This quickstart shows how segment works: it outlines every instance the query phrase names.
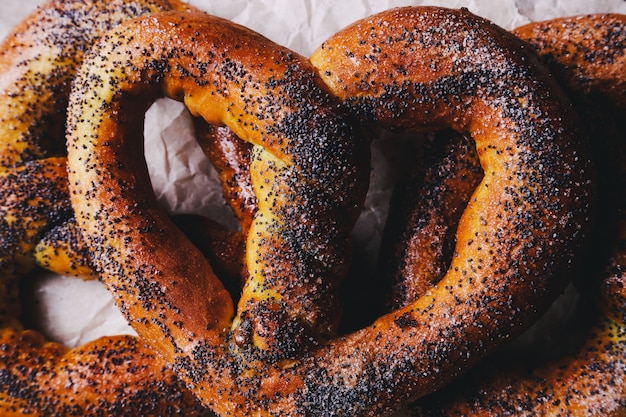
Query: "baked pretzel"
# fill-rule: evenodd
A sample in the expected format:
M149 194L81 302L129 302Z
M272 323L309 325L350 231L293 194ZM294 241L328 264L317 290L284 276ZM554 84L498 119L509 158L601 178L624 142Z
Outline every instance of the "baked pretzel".
M381 415L442 386L521 329L519 325L547 306L564 286L573 260L585 242L594 171L562 94L517 38L468 12L434 8L409 8L390 11L359 22L331 38L312 57L327 86L322 83L307 60L236 24L203 15L166 13L120 25L92 50L74 83L70 104L68 130L70 188L77 221L116 302L138 333L158 350L205 403L221 415ZM364 119L396 128L435 128L444 125L472 134L486 174L460 221L455 261L439 285L415 302L380 318L370 326L340 338L328 339L334 328L335 279L345 270L346 239L365 192L366 152L342 106L328 92L328 86ZM259 207L247 237L245 265L249 274L236 313L230 297L209 266L156 205L145 170L135 168L141 158L140 127L136 120L156 97L162 94L183 101L192 112L212 124L225 125L241 138L254 144L250 172Z
M35 247L57 226L71 233L70 221L73 216L68 197L63 128L70 82L84 52L104 31L138 15L168 9L188 9L183 3L155 0L127 1L49 1L14 29L0 49L0 162L0 180L2 241L0 248L0 412L3 416L18 415L206 415L210 414L183 385L161 357L136 338L128 336L105 337L73 349L47 341L37 332L24 329L20 321L19 278L33 268ZM54 241L75 244L62 238Z
M530 24L514 30L515 34L530 43L564 86L595 137L593 145L599 169L600 195L599 221L596 228L593 249L580 277L576 281L582 295L579 310L584 310L582 318L578 314L577 330L584 329L581 342L560 357L530 366L517 366L505 372L501 360L490 360L469 378L416 405L413 411L414 416L544 416L551 415L622 416L626 410L626 277L623 273L626 263L624 240L626 236L626 166L625 162L626 142L626 107L623 94L626 81L623 69L626 62L626 15L603 14L562 18Z

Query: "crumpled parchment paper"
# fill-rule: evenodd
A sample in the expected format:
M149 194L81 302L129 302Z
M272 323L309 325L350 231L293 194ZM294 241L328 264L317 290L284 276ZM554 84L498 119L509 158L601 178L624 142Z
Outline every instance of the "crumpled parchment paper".
M508 29L533 21L578 14L600 12L615 12L626 13L626 0L466 0L229 0L189 0L190 4L209 13L229 19L258 31L274 41L307 56L327 38L351 22L391 7L410 5L437 5L455 8L464 7ZM193 140L188 114L181 104L162 98L151 108L146 117L146 156L157 196L164 206L172 212L192 212L206 214L224 222L232 222L232 218L225 206L212 168ZM76 279L42 273L29 287L33 301L27 308L40 318L38 327L50 338L74 347L98 336L132 332L100 283L96 281L86 282ZM384 177L389 168L381 156L386 150L374 148L373 152L375 165L368 203L355 232L356 246L362 250L374 250L378 244L385 215L385 202L389 195L390 180ZM2 0L0 18L0 33L1 37L43 0Z

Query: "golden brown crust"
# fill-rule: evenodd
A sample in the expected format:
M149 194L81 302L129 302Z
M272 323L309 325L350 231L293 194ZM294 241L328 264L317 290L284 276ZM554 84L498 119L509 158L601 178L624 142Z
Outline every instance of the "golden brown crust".
M249 170L252 145L240 139L227 127L210 125L200 118L194 118L197 140L203 151L208 157L218 172L223 189L223 193L240 225L242 233L246 236L257 209L256 197L252 188L251 177Z
M456 238L456 248L447 276L415 303L391 315L394 320L376 322L377 332L368 336L389 350L391 346L412 346L408 339L385 337L389 328L402 327L420 342L415 346L433 347L411 351L411 357L388 353L387 372L415 379L404 367L424 376L422 388L452 379L508 336L519 331L518 325L531 323L534 312L545 308L560 290L583 241L577 229L588 227L590 211L583 200L592 201L592 169L567 102L542 69L531 65L536 61L515 38L496 27L463 11L455 12L434 8L414 9L403 7L355 24L335 36L314 53L312 60L329 85L359 113L392 129L414 129L450 127L473 136L485 174L461 218ZM433 370L434 352L443 352L446 359L438 359ZM573 197L562 201L558 189ZM432 365L420 367L413 362L421 361ZM353 342L365 344L366 338ZM569 132L566 138L557 132Z
M55 220L69 217L71 210L69 203L66 181L57 181L58 176L64 178L66 167L65 158L52 158L43 160L28 162L17 168L0 170L0 189L3 200L0 210L0 226L3 238L0 247L0 323L3 327L16 325L17 320L20 315L19 290L17 277L31 270L34 265L32 254L34 247L41 237L41 231L46 229Z
M226 414L235 407L259 411L266 407L247 398L246 390L275 392L276 384L286 384L280 369L271 363L279 359L287 359L310 343L308 337L292 343L290 337L311 331L325 335L333 328L334 276L339 276L345 264L343 257L348 232L365 193L366 153L355 136L347 115L331 97L306 60L260 36L224 20L200 15L164 14L157 18L145 19L110 33L75 84L69 127L73 138L85 143L86 147L70 142L70 157L75 164L70 171L80 223L88 230L87 239L96 248L110 288L142 336L156 344L209 404ZM126 144L123 139L137 137L132 119L144 114L130 109L146 108L153 93L146 93L146 103L126 102L126 91L136 91L149 80L160 82L151 88L163 90L173 98L183 98L193 114L228 125L238 136L256 144L252 156L252 179L259 207L248 238L247 262L251 278L244 289L234 340L247 342L248 311L273 311L278 303L287 313L276 343L257 333L261 346L238 344L236 360L226 339L232 318L231 299L214 278L206 279L211 270L177 231L169 231L168 219L145 217L155 212L152 190L145 191L145 177L128 169L137 155L136 145ZM323 281L313 292L297 283L302 280ZM113 209L116 213L96 226L89 221ZM105 178L90 169L95 166L110 167L111 177ZM120 52L129 65L109 68ZM112 123L102 110L113 111L125 118ZM109 189L118 195L111 208L104 192ZM111 79L116 89L98 96L95 89L110 86ZM264 355L270 359L260 370L253 369ZM185 251L186 257L175 256L172 247ZM277 296L272 299L262 299L269 289ZM119 239L127 241L123 251L117 248ZM94 128L100 133L94 136L87 132ZM263 244L257 253L249 248ZM121 214L128 207L134 207L133 212ZM291 401L273 396L272 401ZM125 171L117 171L116 166L126 166ZM130 240L121 237L131 231ZM256 329L264 330L262 321Z
M444 124L473 135L486 174L460 222L455 261L440 285L415 302L376 321L373 325L337 340L323 341L333 327L335 277L345 270L345 240L364 196L365 154L349 120L304 59L247 30L219 19L198 15L163 14L119 27L97 46L80 73L71 98L69 144L70 187L77 219L117 302L139 333L159 350L206 403L223 415L381 415L440 387L516 331L558 293L585 238L590 209L592 169L562 96L516 38L467 12L433 8L406 8L383 13L354 25L332 38L314 56L314 61L332 89L361 116L394 128L437 128ZM142 137L135 121L161 91L182 101L206 122L226 125L239 137L253 143L251 176L259 208L247 239L246 265L250 273L236 314L230 298L209 267L157 207L144 171L131 170L142 149L130 139ZM430 62L429 69L412 67L413 62Z
M5 328L0 333L0 344L1 352L0 371L3 377L0 386L0 400L2 415L57 416L105 416L126 415L149 416L208 416L213 415L203 408L172 372L162 358L133 336L117 336L98 339L71 350L61 345L45 341L40 334L29 330L21 331Z
M624 30L626 15L614 14L593 14L555 19L550 21L530 23L513 31L517 36L526 41L537 51L556 76L570 88L570 92L576 96L594 100L599 103L607 99L614 108L626 109L624 69L626 65L626 48Z
M346 243L347 233L359 206L358 197L366 191L361 178L367 170L355 167L355 161L366 161L344 113L338 110L338 105L326 91L306 60L249 31L225 21L200 15L168 14L109 34L125 44L122 53L133 51L129 69L147 68L138 74L150 78L152 70L172 68L172 72L154 73L154 79L163 82L162 88L175 97L183 97L193 113L202 115L206 120L226 123L241 137L266 147L257 146L252 158L253 178L259 203L259 211L252 225L248 246L273 241L275 246L265 253L254 254L256 262L249 255L250 275L256 277L240 305L254 309L260 293L253 285L260 285L261 292L271 289L278 297L272 302L296 309L302 320L318 332L327 333L330 325L325 317L331 312L316 300L328 298L332 304L334 283L324 275L338 275L345 261L335 251ZM156 333L151 339L162 340L169 352L174 343L173 355L183 371L195 376L201 368L225 378L222 369L211 370L220 363L186 365L192 358L179 357L191 348L180 344L191 336L199 338L195 350L217 342L217 353L228 347L223 338L231 318L228 309L230 300L217 283L206 280L209 267L199 260L190 261L196 251L189 250L185 260L166 253L161 230L167 226L165 219L150 220L150 227L141 226L147 218L123 215L124 221L117 226L141 232L129 242L139 265L134 266L107 242L106 254L102 256L105 270L124 268L141 268L145 261L137 255L147 253L151 263L167 281L168 292L150 294L158 315L166 314L169 320L152 329ZM77 188L85 186L91 190L89 177L94 174L82 172L93 164L108 164L113 153L117 164L122 164L136 152L117 142L104 149L100 155L90 150L93 145L70 147L70 154L81 173L73 176ZM91 103L93 81L101 82L91 77L80 81L88 95L76 95L78 104L95 112L127 104L114 100L102 107L96 99ZM290 278L312 280L317 274L326 281L329 288L306 294L307 287L298 287L277 272L303 275ZM312 234L312 210L324 219L323 212L341 215L336 219L329 217L328 221L340 225L339 231L322 228L326 234L319 236ZM92 215L87 213L103 202L90 197L77 199L81 221L87 222ZM126 171L120 174L126 186L118 191L120 196L129 197L132 190L138 190L137 183L144 184L143 177L132 177ZM123 84L131 90L138 86L135 73L114 75L121 90ZM235 383L194 381L209 392L239 385ZM125 304L134 318L145 317L145 306L137 305L130 297ZM111 126L103 114L85 120L102 124L100 132L115 131L120 125ZM182 305L176 293L187 295L194 292L208 299ZM143 38L158 32L162 39L149 45L154 50L144 53ZM119 187L119 178L94 178L99 185L103 180L107 185L94 191ZM176 232L167 235L168 245L178 247L188 246ZM155 209L144 207L146 190L140 190L134 198L144 214ZM336 191L354 190L352 197L342 201L335 200ZM303 222L287 232L283 223L285 217ZM111 281L138 276L135 271L108 277ZM233 405L207 394L206 401L216 401L223 409ZM256 99L232 93L241 89L240 82ZM80 137L88 126L78 123L72 133ZM92 60L106 68L110 59L100 61L103 51ZM149 322L134 322L145 336ZM186 72L197 73L198 61L206 71L191 78ZM258 303L261 309L274 307L261 298ZM304 330L285 322L285 328L298 332ZM286 262L295 260L295 256L303 258L299 264L291 266ZM249 319L244 315L238 323L246 327ZM108 75L110 70L97 70L98 77ZM315 137L315 146L300 141ZM127 202L120 201L117 210L127 207ZM176 66L167 60L177 55ZM320 154L317 147L327 147L327 152ZM176 309L162 310L170 302ZM225 39L236 40L236 46L226 43ZM243 347L255 354L255 346ZM172 279L185 270L184 278ZM233 124L233 117L242 121L240 125ZM104 137L124 137L103 133ZM169 324L180 322L180 329ZM196 317L196 322L189 322L188 317ZM278 286L280 280L285 281L283 288ZM90 242L100 241L91 235ZM105 229L113 224L105 221ZM229 96L223 104L222 95ZM281 182L273 179L277 173ZM194 51L193 55L179 52ZM114 93L113 98L125 96ZM264 282L272 282L272 289ZM196 83L205 87L198 90ZM257 354L264 354L262 347Z
M174 220L177 225L211 263L216 269L217 276L228 282L231 294L236 295L244 280L241 275L244 271L243 265L244 237L247 233L257 208L256 198L252 190L249 168L251 145L237 138L228 128L208 125L199 119L195 119L196 139L216 170L223 185L224 197L239 222L240 231L230 230L210 219L195 215L178 215ZM57 274L78 277L85 280L97 278L87 247L73 216L64 222L47 231L35 247L34 260L37 265ZM61 183L66 182L66 176L63 172L57 180Z
M179 215L172 218L174 222L189 239L202 253L210 263L215 273L222 281L234 299L238 298L245 281L244 273L245 269L243 264L245 249L245 234L239 231L231 230L208 218L194 215Z
M10 169L0 174L0 191L4 201L0 208L0 214L3 239L0 249L0 347L0 362L2 366L0 382L0 409L3 415L12 413L30 415L80 415L106 413L102 407L110 407L112 413L124 407L132 415L160 415L168 410L185 415L203 415L206 411L170 370L165 369L165 363L148 348L131 337L103 338L73 350L52 342L46 342L41 335L31 331L23 331L18 319L20 315L18 288L19 276L32 269L34 247L46 231L58 221L67 218L70 212L66 181L58 181L65 178L65 158L51 158L29 162L19 167ZM134 366L134 372L125 373L130 366ZM137 396L147 396L141 401L136 401Z
M220 279L230 283L229 288L240 289L243 281L241 276L243 268L244 234L239 231L229 229L213 220L199 215L177 215L172 217L174 222L211 263ZM98 275L90 258L90 253L73 216L69 219L45 232L35 247L33 257L36 265L56 274L76 277L85 280L97 279ZM60 179L66 179L63 175ZM232 202L233 206L238 203Z
M411 415L415 417L443 417L460 416L485 417L493 416L512 417L582 416L623 417L626 404L626 328L604 316L596 316L593 324L586 332L584 342L574 354L532 368L514 367L509 364L489 363L474 374L436 395L425 402L414 406Z
M603 270L599 289L596 279L579 283L583 288L582 292L590 291L600 298L599 304L606 314L619 322L626 323L626 275L622 273L626 265L626 197L624 193L626 189L626 145L623 139L626 135L626 76L624 70L626 66L626 15L614 14L598 14L563 18L531 24L515 30L516 35L528 42L537 52L567 89L579 111L589 125L589 130L593 136L592 142L598 163L601 180L600 188L602 203L596 241L596 255ZM598 271L589 271L594 275ZM607 252L610 256L607 262Z
M75 219L72 217L65 222L54 227L45 233L34 249L34 260L36 264L51 272L62 275L78 277L84 280L96 279L97 275L92 266L88 249L85 244L79 229L76 224Z

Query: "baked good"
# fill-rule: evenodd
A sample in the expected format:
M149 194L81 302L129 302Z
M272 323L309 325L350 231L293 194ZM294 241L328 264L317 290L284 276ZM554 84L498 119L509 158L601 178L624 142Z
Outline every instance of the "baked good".
M574 259L584 246L593 202L593 168L578 126L559 88L517 38L468 12L437 8L404 8L386 12L356 23L327 41L311 58L324 83L307 60L234 23L198 14L164 13L117 27L93 49L76 79L70 102L68 161L73 204L79 226L118 305L141 336L167 359L203 402L222 415L381 415L443 386L531 322L565 285ZM375 321L372 325L340 338L332 338L336 320L336 279L345 272L348 234L364 198L367 172L367 147L354 124L355 119L397 129L437 128L444 125L473 135L486 174L460 221L455 259L445 278L422 298ZM183 101L193 114L212 124L225 125L238 137L253 144L250 170L258 207L247 236L245 262L249 275L236 311L231 298L206 262L156 206L145 171L133 168L141 157L137 119L154 98L162 94Z

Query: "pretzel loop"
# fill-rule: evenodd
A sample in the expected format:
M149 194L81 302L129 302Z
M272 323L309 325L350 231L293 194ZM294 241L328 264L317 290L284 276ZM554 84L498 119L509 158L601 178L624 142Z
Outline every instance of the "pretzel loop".
M623 94L626 83L625 73L626 15L612 14L596 14L561 18L528 24L512 31L534 49L563 86L594 138L592 145L595 158L598 162L599 213L593 234L593 243L574 282L580 297L568 297L557 305L561 310L565 301L575 305L574 312L565 320L557 318L556 324L548 325L549 339L540 337L546 331L540 326L538 331L540 343L536 348L549 354L537 362L537 353L529 357L526 353L519 355L520 346L511 354L487 360L465 379L433 396L412 406L411 414L417 416L479 416L510 415L513 409L516 416L585 415L620 416L624 414L626 401L626 276L622 272L626 266L626 248L622 243L626 234L626 165L624 155L626 148L626 101Z
M518 333L520 325L545 308L563 288L572 260L581 249L593 199L593 170L582 137L558 88L544 77L544 71L533 65L536 60L515 37L467 12L432 8L402 8L380 14L353 24L324 43L310 58L333 91L364 117L388 127L402 130L449 127L470 134L474 140L484 177L472 195L459 223L451 265L442 280L421 298L375 323L367 331L348 338L356 346L376 339L375 345L351 355L353 362L360 356L360 366L375 363L387 373L380 378L392 386L390 375L396 374L395 381L410 379L423 382L409 392L411 396L465 368L511 335ZM321 363L337 366L328 354ZM337 393L341 390L331 383L329 392ZM417 351L407 346L422 346Z
M156 326L169 335L163 343L172 345L175 352L185 351L175 341L203 333L210 343L222 344L233 316L232 302L208 266L180 233L173 230L156 205L145 171L135 174L131 169L142 153L142 147L129 139L141 136L141 124L136 122L159 92L183 101L194 115L200 115L208 122L228 125L238 136L254 144L251 166L252 180L259 207L248 234L246 263L250 276L243 293L234 327L235 341L251 355L274 355L265 351L279 351L275 360L289 358L295 346L281 350L294 334L310 333L304 340L333 332L336 277L341 275L347 235L365 189L356 160L367 154L359 149L352 128L314 74L308 63L290 51L271 45L262 37L224 20L199 14L172 14L145 19L135 26L109 34L89 64L95 71L81 76L75 86L73 109L82 109L69 117L71 134L80 144L70 143L70 157L76 163L70 172L81 225L89 230L87 239L101 256L103 270L117 281L157 273L167 281L156 286L147 281L139 294L143 302L125 304L123 308L130 317L143 317L142 309L171 316L167 322L185 324L168 328L162 319L137 324L149 328ZM272 341L272 332L263 331L264 321L250 322L278 310L287 311L284 340ZM141 231L141 235L113 243L111 228L118 235ZM200 294L196 303L180 303L188 294ZM109 192L118 196L111 207L104 203ZM114 212L126 206L133 209L121 216ZM322 279L324 284L314 287L304 283ZM167 305L178 305L174 311L163 312ZM93 122L102 134L93 137ZM126 260L125 251L132 253L135 261ZM116 285L110 285L115 292L126 292ZM182 249L187 257L172 255ZM141 51L126 56L128 49ZM345 198L344 190L353 191ZM118 40L125 48L116 46Z

